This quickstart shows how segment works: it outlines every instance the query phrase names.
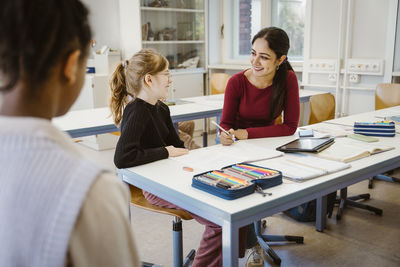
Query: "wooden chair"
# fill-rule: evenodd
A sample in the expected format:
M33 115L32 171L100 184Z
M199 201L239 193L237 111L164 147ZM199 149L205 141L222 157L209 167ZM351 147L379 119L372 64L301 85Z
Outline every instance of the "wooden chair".
M400 105L400 84L394 84L385 83L381 84L378 84L375 91L375 110L377 110L381 109L395 106Z
M316 95L310 97L310 109L309 124L313 124L321 122L327 120L334 119L335 117L335 99L333 95L329 93L326 94Z
M395 106L400 105L400 84L395 84L384 83L376 85L375 96L375 110L377 110ZM394 177L388 176L393 173L394 170L385 173L388 175L380 174L369 179L369 183L368 188L373 188L373 183L374 179L383 180L391 182L399 182L400 184L400 179Z
M231 76L229 74L225 73L213 73L211 76L210 83L211 91L211 95L220 94L226 93L225 92L228 81L229 80ZM216 144L220 144L219 136L217 134L217 136L215 139Z
M224 93L229 79L230 79L230 75L226 73L213 73L211 76L211 83L210 81L211 87L211 94L222 94Z
M193 261L195 255L195 251L193 248L183 260L183 252L182 229L182 220L189 220L193 219L191 215L187 212L183 210L164 208L154 205L148 202L144 196L141 189L131 185L129 185L131 196L131 204L134 206L145 209L151 211L169 215L174 217L172 231L173 229L173 255L174 267L189 266ZM143 263L144 267L149 267L154 265L150 263Z

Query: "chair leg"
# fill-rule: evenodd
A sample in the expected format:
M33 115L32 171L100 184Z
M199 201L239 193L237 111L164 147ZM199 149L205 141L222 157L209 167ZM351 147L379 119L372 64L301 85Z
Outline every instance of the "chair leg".
M182 237L182 222L180 218L179 217L175 217L173 221L173 255L174 267L181 267L183 263L183 247L182 242L183 244Z
M383 210L372 206L356 202L357 201L349 200L350 199L346 200L348 206L350 206L362 209L368 210L373 212L377 215L381 216L383 214Z
M153 264L151 263L146 262L142 262L142 267L161 267L163 266Z
M189 252L187 256L183 260L183 248L182 227L182 222L180 218L178 217L174 217L173 224L173 255L174 267L185 267L190 266L194 259L195 255L195 250L193 249Z
M341 196L336 199L336 203L339 203L339 206L336 217L337 220L340 220L342 216L343 210L347 205L350 206L354 207L371 211L378 215L382 215L383 213L382 209L376 208L372 206L364 204L357 202L357 200L366 200L370 199L370 194L362 194L354 196L348 197L347 196L347 188L344 188L340 190L340 195Z
M187 267L191 266L192 262L193 263L195 255L195 251L196 250L192 249L185 258L183 262L183 267Z
M400 183L400 179L393 177L381 174L377 175L373 178L386 181L391 182L395 182Z
M267 242L289 242L302 243L304 242L304 238L300 236L296 236L276 235L263 235L261 232L261 221L255 221L254 224L255 231L257 238L258 242L263 249L264 249L265 253L269 255L273 261L277 265L281 264L281 260L280 258L269 245ZM263 224L263 228L265 228Z
M376 177L373 177L369 178L368 188L371 189L373 188L373 182L375 178Z

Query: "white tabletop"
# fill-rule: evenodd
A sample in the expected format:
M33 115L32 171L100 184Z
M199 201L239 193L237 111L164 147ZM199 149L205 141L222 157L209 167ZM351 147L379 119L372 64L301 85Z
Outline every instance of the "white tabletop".
M113 123L110 110L107 106L103 108L99 108L74 111L70 111L65 115L52 120L53 124L57 126L60 130L68 132L72 137L76 137L99 134L112 132L120 130ZM215 116L221 116L223 105L224 94L186 98L182 99L184 103L170 106L171 117L174 123L181 121L205 118ZM300 90L300 102L307 102L312 95L323 94L327 92L304 90Z

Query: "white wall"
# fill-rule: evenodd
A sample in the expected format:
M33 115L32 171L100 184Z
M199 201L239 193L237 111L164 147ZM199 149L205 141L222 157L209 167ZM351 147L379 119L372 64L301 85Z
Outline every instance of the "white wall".
M377 84L391 81L393 65L394 41L398 0L308 0L308 16L307 16L304 52L305 56L303 68L303 82L306 89L328 90L335 95L337 106L337 116L341 116L374 110L374 91ZM351 63L356 62L358 66L364 59L368 65L378 59L382 62L380 66L382 73L364 73L360 70L350 70ZM330 62L335 65L333 69L314 68L316 60L320 65ZM354 77L355 73L359 79L358 83L351 82L349 77ZM327 80L331 76L337 77L336 81Z
M106 45L114 49L120 49L120 31L119 0L82 0L83 4L84 2L88 8L90 13L89 17L89 21L93 32L93 38L96 40L97 44L95 48L96 50L100 48L104 45Z
M219 50L220 44L220 28L222 24L222 13L220 7L220 1L208 1L208 58L208 63L211 65L219 63L221 61L220 56Z

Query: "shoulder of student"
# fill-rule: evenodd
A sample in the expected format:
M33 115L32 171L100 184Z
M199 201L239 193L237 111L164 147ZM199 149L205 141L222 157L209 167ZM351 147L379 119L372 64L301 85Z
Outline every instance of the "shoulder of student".
M123 113L123 121L133 120L136 120L136 118L142 121L147 119L149 118L149 114L145 105L143 105L142 101L133 101L126 106Z
M245 74L243 74L247 71L245 70L243 71L241 71L235 74L229 79L228 83L231 82L237 82L244 79L245 78Z
M157 104L158 108L164 111L169 113L170 111L169 107L168 106L168 105L161 101L158 101Z
M75 266L139 266L138 258L128 218L129 191L127 185L123 184L116 176L110 173L102 173L97 178L90 189L82 206L80 214L75 224L70 240L68 258L70 263Z
M101 199L107 202L109 201L113 202L112 199L124 204L125 205L129 199L129 193L128 186L121 181L117 176L109 172L102 172L97 178L93 184L89 192L87 198L92 197L92 193L96 199L100 195Z
M297 81L297 77L294 71L292 70L290 70L288 71L287 80L292 81L294 80Z

